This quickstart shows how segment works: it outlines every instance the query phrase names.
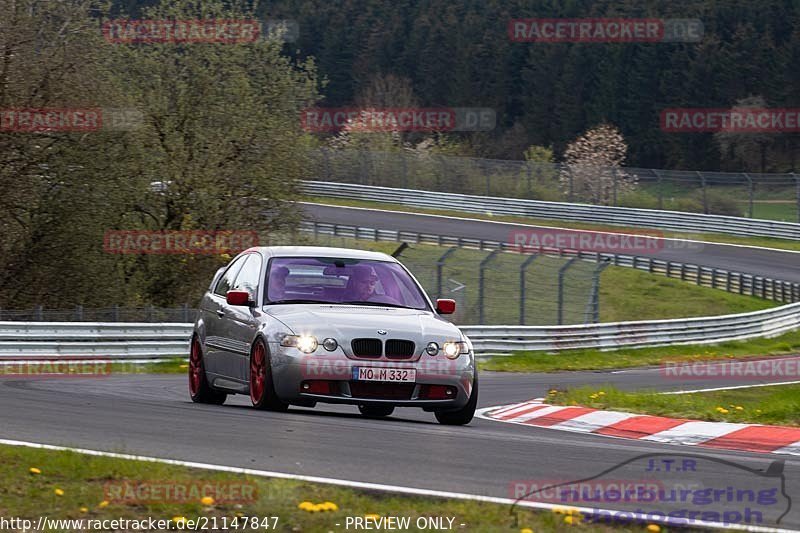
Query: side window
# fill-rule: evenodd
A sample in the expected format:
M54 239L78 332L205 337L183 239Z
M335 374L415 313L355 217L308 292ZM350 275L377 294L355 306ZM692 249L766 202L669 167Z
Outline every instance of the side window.
M235 279L234 285L234 289L239 290L247 290L254 299L257 292L260 280L260 272L262 263L261 258L258 254L251 253Z
M250 256L246 255L239 258L232 264L219 280L214 291L215 294L225 297L228 291L231 290L235 278L245 261Z

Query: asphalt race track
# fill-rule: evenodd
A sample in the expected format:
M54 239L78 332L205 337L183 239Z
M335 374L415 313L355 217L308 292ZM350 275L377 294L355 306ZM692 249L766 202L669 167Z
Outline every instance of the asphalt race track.
M0 379L0 404L4 408L0 438L119 452L313 476L511 498L511 484L517 480L569 478L600 472L644 453L693 453L704 456L722 458L742 466L763 471L776 459L785 459L786 493L800 495L800 457L707 450L570 433L556 430L516 426L477 418L467 427L439 426L432 415L415 409L398 409L389 420L371 420L360 417L355 407L319 405L316 409L293 408L287 413L260 412L251 408L247 397L234 396L222 407L192 404L188 397L186 377L173 375L124 375L100 378ZM680 384L664 379L655 368L618 372L584 372L564 374L482 374L480 407L516 402L543 395L550 386L574 383L612 383L622 388L674 389ZM703 473L705 485L722 487L749 482L741 470L720 467L718 471ZM800 528L800 509L796 505L780 523L781 528ZM730 384L719 379L693 382L693 388Z
M394 230L506 242L513 231L527 227L519 224L492 222L475 219L468 220L404 212L334 206L310 203L301 203L307 218L321 222L381 229ZM800 254L791 252L708 243L671 242L667 240L661 249L648 252L633 253L621 251L622 254L650 256L660 259L736 271L789 281L800 282ZM579 230L559 230L560 233L579 233ZM694 235L698 239L702 239L702 235ZM471 215L465 214L465 219Z
M514 482L536 480L574 480L596 475L645 454L693 454L706 458L722 459L741 468L721 467L702 473L705 487L748 486L756 472L764 472L777 461L784 461L785 494L800 495L800 457L728 451L636 441L509 424L477 418L467 427L439 426L432 414L401 407L387 420L362 419L354 406L319 405L316 409L293 408L287 413L260 412L251 408L247 397L231 396L224 407L191 404L185 375L121 375L91 378L27 379L10 377L0 378L1 438L327 478L512 499ZM543 396L550 387L612 384L623 389L690 390L754 383L747 380L716 379L681 381L666 379L658 367L617 371L534 374L481 373L480 407L499 406ZM307 216L322 222L500 241L506 241L511 231L525 226L385 211L302 204ZM800 256L793 253L704 243L701 247L665 246L652 256L800 282ZM777 527L800 530L800 504L792 505ZM673 505L657 502L649 508L669 511ZM604 502L603 508L622 509L619 504ZM773 516L766 516L763 525L774 525Z

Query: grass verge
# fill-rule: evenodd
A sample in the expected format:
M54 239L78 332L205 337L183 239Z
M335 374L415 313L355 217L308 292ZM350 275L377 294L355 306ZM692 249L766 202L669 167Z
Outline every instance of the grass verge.
M547 372L581 370L615 369L656 365L669 361L699 361L751 356L782 355L800 352L800 331L795 331L770 339L761 338L742 341L734 341L713 345L699 345L671 346L634 349L630 348L613 351L602 351L594 349L570 350L555 353L539 352L518 352L508 356L496 356L481 362L479 368L483 370L515 372Z
M687 394L667 395L650 392L625 392L609 387L599 388L585 387L573 390L551 392L548 396L548 402L559 405L579 405L595 408L688 419L722 422L751 423L792 426L800 426L800 385L773 386Z
M305 197L303 201L336 205L371 208L399 211L461 217L512 223L602 231L629 231L636 228L608 225L590 224L564 220L541 219L521 216L494 215L486 213L476 213L443 209L441 210L389 203L321 197ZM800 242L777 238L755 237L740 237L732 235L709 233L685 233L662 231L663 237L670 238L745 245L780 249L792 251L800 251ZM638 228L644 231L653 232L660 232L657 230Z
M202 516L221 524L224 516L229 522L237 517L278 517L276 528L271 520L269 530L323 532L344 529L346 517L363 517L367 515L410 517L412 525L420 517L454 517L454 529L466 531L519 531L522 527L537 531L566 531L572 528L561 514L518 509L512 514L508 506L478 502L393 495L389 493L354 490L328 485L215 472L156 463L84 455L71 452L43 450L12 446L0 446L0 516L35 520L44 515L51 519L119 519L140 520L148 518L171 520L171 529L179 529L180 517L194 521ZM202 500L202 489L222 487L230 499L224 501ZM612 528L602 525L587 525L581 529L590 532L621 531L646 531L642 526ZM184 487L187 497L169 498L172 503L153 497L157 488L164 494L176 494L179 487ZM134 501L139 495L150 502ZM309 511L298 508L304 501Z

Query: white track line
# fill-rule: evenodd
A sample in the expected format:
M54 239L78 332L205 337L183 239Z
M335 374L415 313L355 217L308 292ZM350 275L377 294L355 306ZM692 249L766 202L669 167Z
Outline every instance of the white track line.
M399 486L303 475L210 464L102 451L4 439L0 439L0 445L5 445L57 451L67 451L87 455L165 464L201 469L271 478L278 478L340 486L356 489L375 490L409 495L466 500L509 505L515 504L521 507L549 510L566 508L565 506L540 502L526 501L517 501L513 499ZM690 526L767 533L790 533L797 531L759 526L748 526L736 524L727 524L697 520ZM617 510L568 506L583 513L620 512ZM667 520L652 519L646 522L668 524Z
M611 231L606 231L550 226L544 226L514 222L478 219L426 213L418 213L405 211L386 209L359 207L301 201L296 204L315 205L345 209L352 209L390 213L394 213L410 215L435 217L472 222L481 222L491 224L513 225L523 227L555 230L576 231L591 233L614 235L630 235L630 233L619 233ZM792 250L741 244L663 237L652 237L655 239L680 243L693 243L705 245L715 245L739 248L774 251L787 253L800 254L800 250ZM664 231L657 228L641 228L645 229L652 229L656 231ZM497 215L501 216L516 216L514 215ZM515 215L524 217L526 215Z
M800 384L800 381L790 381L786 382L760 383L759 384L743 385L723 387L703 389L687 390L662 392L659 394L668 395L686 394L729 390L744 389L749 388L764 387L785 385Z

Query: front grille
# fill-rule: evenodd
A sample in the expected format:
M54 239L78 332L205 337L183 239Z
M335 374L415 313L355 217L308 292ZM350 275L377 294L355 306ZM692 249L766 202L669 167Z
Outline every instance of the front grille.
M368 358L380 358L382 354L382 343L380 339L361 338L359 339L353 339L351 343L352 352L354 356Z
M412 383L384 383L368 382L350 381L351 396L355 398L372 399L403 400L410 400L416 385Z
M394 339L390 339L386 341L385 352L385 356L390 359L406 359L414 356L415 344L413 341Z

